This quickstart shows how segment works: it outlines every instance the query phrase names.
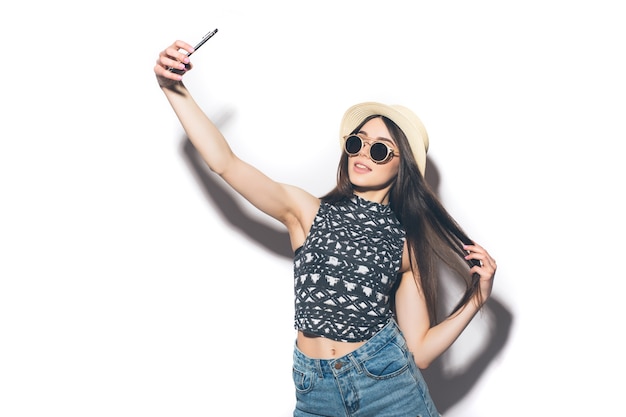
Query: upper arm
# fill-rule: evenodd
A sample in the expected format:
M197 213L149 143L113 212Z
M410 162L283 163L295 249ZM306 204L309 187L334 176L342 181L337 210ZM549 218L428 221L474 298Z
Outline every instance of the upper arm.
M184 85L179 84L176 89L163 89L190 140L211 170L219 175L236 191L263 212L283 223L287 226L293 243L300 230L307 229L315 214L319 201L316 197L299 189L276 182L251 165L242 160L234 153L218 128L206 115L198 105Z
M395 309L397 322L406 340L410 351L413 353L416 364L421 368L427 368L430 362L427 357L424 347L424 343L430 327L430 321L426 301L423 292L419 286L411 269L410 268L402 273L395 297Z
M288 229L293 246L299 246L298 242L303 241L319 207L319 198L297 187L277 182L267 176L256 168L235 156L232 160L227 169L220 174L229 185L253 205L263 212L284 224Z

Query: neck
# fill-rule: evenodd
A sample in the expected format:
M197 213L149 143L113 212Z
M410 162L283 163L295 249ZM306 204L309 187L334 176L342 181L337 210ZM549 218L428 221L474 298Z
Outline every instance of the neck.
M370 190L355 188L354 190L354 194L363 199L385 205L389 205L389 195L390 187L386 187L385 189Z

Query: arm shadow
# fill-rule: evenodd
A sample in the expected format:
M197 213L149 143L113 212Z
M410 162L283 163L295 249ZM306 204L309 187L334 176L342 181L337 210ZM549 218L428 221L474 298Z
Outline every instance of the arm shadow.
M444 370L443 356L439 358L427 369L422 371L428 385L432 397L440 413L444 414L470 393L475 384L479 381L491 362L506 345L510 332L513 320L512 314L502 303L492 296L483 307L492 315L494 319L489 328L488 341L483 349L461 373L457 373L452 375Z
M432 363L430 367L422 371L428 385L432 397L440 413L444 414L468 395L492 362L507 344L513 321L513 314L502 302L492 295L483 307L484 312L493 318L490 322L487 336L488 340L482 349L462 372L454 374L445 371L444 366L445 354ZM429 169L426 174L426 180L437 195L439 186L440 178L438 170L435 164L429 159ZM477 313L479 318L481 313Z
M224 219L246 237L275 255L289 259L293 259L293 253L287 231L280 231L260 221L254 219L245 212L237 201L231 190L218 175L210 171L208 167L188 138L184 137L182 143L182 154L200 186L206 198L219 212Z

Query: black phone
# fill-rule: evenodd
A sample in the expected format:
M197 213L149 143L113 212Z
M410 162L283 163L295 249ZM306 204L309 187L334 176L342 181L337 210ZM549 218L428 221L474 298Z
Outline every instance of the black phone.
M194 52L196 51L218 32L217 28L212 31L208 33L198 42L194 48ZM184 70L176 69L172 67L168 67L168 71L178 74L182 74L185 72ZM188 55L189 56L193 54L191 53L187 54L187 52L183 50L179 50L179 51L184 53Z
M217 28L212 31L206 34L198 43L194 48L194 51L196 51L207 41L215 35L218 31L218 29Z

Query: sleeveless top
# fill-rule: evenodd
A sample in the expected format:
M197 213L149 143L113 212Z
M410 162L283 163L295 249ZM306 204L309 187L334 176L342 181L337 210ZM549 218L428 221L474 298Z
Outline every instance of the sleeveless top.
M400 269L405 236L405 231L389 206L366 200L357 196L353 196L343 201L332 204L322 201L309 233L302 247L297 250L294 259L295 327L303 332L343 342L359 342L367 340L384 327L393 316L390 300Z

